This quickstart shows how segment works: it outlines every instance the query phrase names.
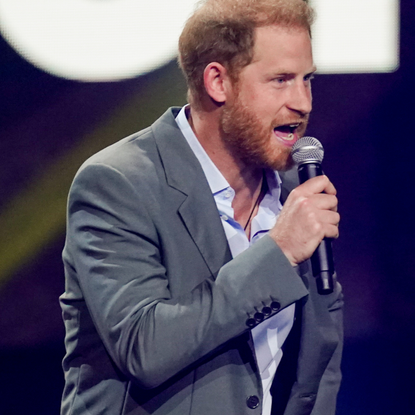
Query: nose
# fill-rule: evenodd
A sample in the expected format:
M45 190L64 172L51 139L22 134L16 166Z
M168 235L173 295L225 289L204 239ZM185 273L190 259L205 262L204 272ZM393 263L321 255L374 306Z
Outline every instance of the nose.
M311 87L310 83L302 80L293 83L290 89L289 94L286 105L290 110L295 112L304 116L309 114L312 109L312 100Z

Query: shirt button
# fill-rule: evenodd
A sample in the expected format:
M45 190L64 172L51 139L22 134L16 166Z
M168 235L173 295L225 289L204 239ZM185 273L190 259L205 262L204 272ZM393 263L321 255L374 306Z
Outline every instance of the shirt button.
M259 398L257 396L253 395L254 396L249 396L246 401L247 405L250 409L256 409L259 405Z
M228 221L229 218L225 215L222 215L221 217L224 221Z
M224 196L226 197L224 198L230 198L232 194L232 192L228 190L229 191L226 191Z

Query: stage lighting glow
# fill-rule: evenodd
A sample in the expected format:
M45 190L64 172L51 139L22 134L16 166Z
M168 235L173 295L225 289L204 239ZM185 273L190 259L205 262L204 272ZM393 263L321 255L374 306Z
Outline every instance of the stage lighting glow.
M133 77L152 70L172 59L177 54L177 41L185 21L194 8L195 0L183 0L177 1L163 0L20 0L0 0L0 29L5 39L22 55L33 64L50 73L67 78L91 81L103 81Z
M316 23L313 27L313 46L314 58L319 73L366 73L389 72L396 70L399 66L400 0L310 0L310 4L316 9L317 15Z
M151 71L172 59L177 54L177 40L184 23L196 4L196 0L153 0L149 1L139 0L0 0L0 31L5 39L24 57L34 65L52 74L66 78L87 81L108 81L129 78ZM320 73L376 72L387 72L395 70L399 65L399 0L309 0L317 12L318 17L313 30L314 57Z

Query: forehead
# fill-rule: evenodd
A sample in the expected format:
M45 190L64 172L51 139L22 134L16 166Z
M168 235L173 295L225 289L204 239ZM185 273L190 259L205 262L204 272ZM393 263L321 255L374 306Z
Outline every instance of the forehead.
M274 66L282 67L286 65L305 66L304 71L313 70L313 62L310 36L307 29L299 27L289 28L274 25L255 28L255 39L253 59L251 65L263 64L267 66Z

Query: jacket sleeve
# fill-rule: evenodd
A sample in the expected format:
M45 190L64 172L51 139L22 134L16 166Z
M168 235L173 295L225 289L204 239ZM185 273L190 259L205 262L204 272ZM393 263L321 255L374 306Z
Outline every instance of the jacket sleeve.
M160 236L153 215L153 209L147 195L141 193L121 171L102 163L89 163L80 170L73 183L68 204L68 219L66 265L76 276L85 302L97 331L115 365L127 376L138 382L142 387L151 388L157 386L224 343L247 330L246 317L273 300L278 301L283 308L305 296L308 292L302 281L276 244L267 235L243 253L222 267L216 277L212 276L206 279L191 291L173 298L169 289L169 271L163 265Z

